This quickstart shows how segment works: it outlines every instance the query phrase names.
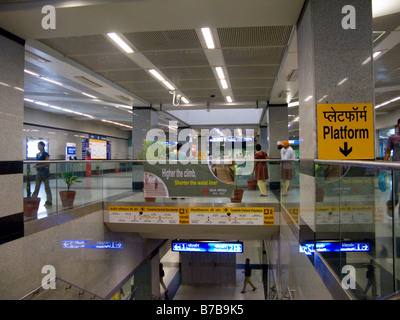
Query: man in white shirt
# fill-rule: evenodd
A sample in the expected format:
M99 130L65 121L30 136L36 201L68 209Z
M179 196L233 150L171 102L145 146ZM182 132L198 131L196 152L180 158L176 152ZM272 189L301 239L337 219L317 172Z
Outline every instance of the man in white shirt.
M286 196L290 184L290 180L292 180L293 176L292 172L293 170L293 163L289 161L283 161L281 165L281 179L282 183L281 194L282 196ZM288 141L284 140L285 141L278 141L277 146L278 150L279 148L281 152L281 160L294 160L295 158L295 153L290 144Z

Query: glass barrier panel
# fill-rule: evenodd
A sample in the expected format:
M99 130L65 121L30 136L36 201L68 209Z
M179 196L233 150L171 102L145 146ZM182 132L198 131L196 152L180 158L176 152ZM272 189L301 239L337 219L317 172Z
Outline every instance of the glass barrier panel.
M314 165L315 169L315 231L315 242L311 250L317 250L324 259L334 273L335 273L339 279L341 276L340 252L328 252L319 249L321 245L327 243L340 243L340 180L344 173L344 168L340 166L334 165L318 163Z
M104 163L103 176L103 201L135 201L132 197L136 194L132 189L132 163L121 161L109 161L106 163ZM141 202L143 199L140 199Z
M291 161L282 161L280 167L280 200L282 205L291 216L297 225L299 225L300 197L299 162Z
M400 227L400 207L398 203L399 192L400 180L400 170L392 171L392 186L395 186L394 188L392 187L392 192L391 199L396 199L396 206L391 206L391 214L393 226L393 246L394 246L393 250L394 254L393 261L394 283L394 287L393 292L398 291L400 287Z
M354 268L356 279L355 288L349 288L354 296L360 299L375 299L393 292L393 270L392 263L386 264L393 259L392 254L393 244L387 239L392 239L392 221L383 211L388 196L379 183L380 171L374 168L350 167L346 171L341 180L340 197L340 237L343 250L349 250L340 254L341 262L341 268ZM383 172L386 176L390 171Z

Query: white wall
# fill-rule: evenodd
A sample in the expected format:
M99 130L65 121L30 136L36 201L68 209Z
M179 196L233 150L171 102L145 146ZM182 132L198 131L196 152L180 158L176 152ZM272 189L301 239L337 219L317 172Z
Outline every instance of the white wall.
M89 134L106 136L107 140L111 142L111 158L114 159L128 159L129 153L128 143L131 138L131 131L121 130L118 128L102 124L97 121L90 120L86 121L78 121L70 117L55 114L26 107L24 108L23 151L22 149L23 158L26 159L26 138L29 137L41 139L49 138L49 153L52 160L65 160L65 147L67 142L76 144L77 159L82 159L82 138L89 138Z

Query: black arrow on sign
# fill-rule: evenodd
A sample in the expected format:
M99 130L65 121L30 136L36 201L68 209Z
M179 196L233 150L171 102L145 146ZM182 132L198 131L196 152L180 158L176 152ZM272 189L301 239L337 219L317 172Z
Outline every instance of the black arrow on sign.
M346 141L344 144L344 149L340 148L342 147L339 148L341 153L346 157L352 152L352 148L351 146L349 150L348 148L348 144Z

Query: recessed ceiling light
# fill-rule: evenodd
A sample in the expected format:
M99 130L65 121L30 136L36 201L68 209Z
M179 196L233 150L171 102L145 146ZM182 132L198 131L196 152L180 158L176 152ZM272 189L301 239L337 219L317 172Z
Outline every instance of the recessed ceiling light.
M38 101L34 101L34 103L42 106L47 106L45 107L49 106L49 104Z
M34 76L39 77L40 75L36 73L26 69L24 69L24 72Z
M220 79L221 85L223 89L227 89L228 87L227 81L225 79L221 79L221 81Z
M232 103L233 101L231 97L232 96L226 96L226 99L228 103Z
M213 36L212 36L210 28L201 28L202 33L207 45L208 49L215 49L215 45L214 43Z
M398 97L397 97L393 99L387 101L375 106L375 109L379 108L386 105L396 101L400 100L400 96Z
M159 74L159 72L154 69L150 69L149 72L157 79L162 82L166 80Z
M121 48L127 53L133 53L134 51L130 46L115 33L107 33L108 37L111 39Z
M383 51L376 51L378 52L374 52L373 55L373 59L374 59L379 56L382 52ZM369 57L361 64L364 65L365 65L371 61L371 57Z
M86 93L84 92L82 92L82 94L91 98L96 99L98 98L94 96Z
M184 103L188 104L189 102L189 101L186 97L182 97L181 99Z
M288 105L289 109L291 107L299 106L299 101L295 101L297 102L290 102Z
M348 78L344 78L344 79L340 81L337 85L340 86L341 85L348 80Z
M217 67L215 68L219 78L219 79L223 80L221 79L225 79L225 77L222 67Z
M167 81L163 81L163 83L167 88L171 90L175 90L175 87Z
M63 84L59 82L46 77L40 76L40 78L49 82L56 84L60 86L63 86Z

